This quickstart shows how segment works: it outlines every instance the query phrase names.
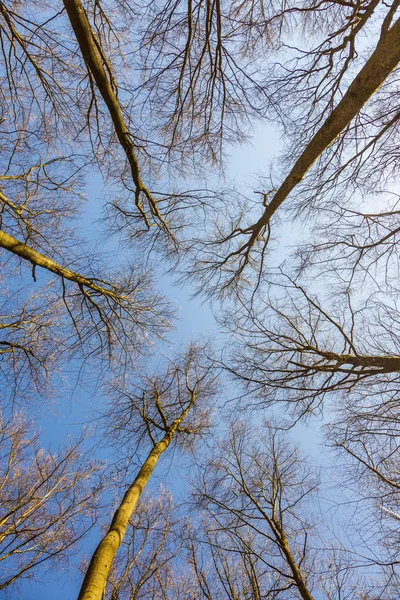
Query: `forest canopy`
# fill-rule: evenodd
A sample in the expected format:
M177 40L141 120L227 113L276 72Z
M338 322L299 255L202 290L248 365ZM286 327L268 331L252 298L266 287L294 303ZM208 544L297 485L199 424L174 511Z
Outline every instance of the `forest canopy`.
M186 0L13 0L0 2L0 330L0 589L9 598L54 595L82 600L290 600L397 600L400 581L400 287L400 189L398 185L400 145L400 3L396 0Z

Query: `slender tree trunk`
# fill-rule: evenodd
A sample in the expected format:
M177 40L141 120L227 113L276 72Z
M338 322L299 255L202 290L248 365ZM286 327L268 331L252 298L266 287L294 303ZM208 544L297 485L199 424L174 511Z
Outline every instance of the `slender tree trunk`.
M284 532L276 525L280 532L280 544L283 552L285 556L287 562L290 568L297 587L303 600L314 600L314 598L308 589L298 565L292 553L286 536Z
M333 142L337 137L360 111L365 104L383 83L400 62L400 18L394 24L389 31L383 33L377 47L353 81L339 103L305 147L288 175L279 188L266 208L263 215L253 227L253 231L248 244L251 248L264 226L269 223L271 218L297 184L301 182L307 172L318 158Z
M132 179L136 187L135 196L135 202L147 226L151 227L148 218L140 200L140 194L143 193L148 202L152 215L156 217L167 231L167 226L158 209L157 202L142 181L134 144L128 127L125 121L117 95L117 91L111 67L92 29L84 8L80 0L63 0L72 27L90 76L94 79L95 83L108 109L119 142L124 151L129 163Z
M101 600L106 584L108 575L115 555L124 537L130 519L135 510L137 503L142 492L148 482L161 454L167 449L175 433L193 405L193 400L182 413L180 417L173 422L162 439L153 446L134 481L126 492L120 505L114 515L109 529L94 552L79 593L78 600Z
M338 364L326 367L325 365L312 367L318 370L332 370L341 365L350 365L354 367L358 367L368 369L372 369L378 372L391 373L400 371L400 356L380 355L366 355L344 354L340 354L332 352L324 352L320 351L316 353L330 361L334 361Z
M120 297L113 291L98 285L92 280L69 269L64 267L10 235L0 230L0 247L5 249L30 262L35 267L41 267L63 278L67 279L76 283L80 286L84 286L103 295L115 299Z
M283 553L287 564L292 572L292 577L299 592L303 599L304 600L314 600L314 598L310 592L304 580L302 572L293 555L286 535L282 524L276 517L276 503L273 504L273 515L271 519L267 514L260 506L258 502L255 502L258 508L263 515L275 537L277 542ZM251 498L251 493L247 495Z
M94 79L101 95L108 109L115 128L118 139L124 149L129 161L135 181L135 183L139 184L139 166L133 149L133 145L129 137L129 132L124 119L116 94L112 78L110 69L106 72L108 64L94 35L83 6L80 0L63 0L64 4L74 32L87 67Z
M155 444L141 468L137 476L125 494L121 503L114 515L112 521L110 528L97 547L92 557L77 600L101 600L106 584L108 575L115 555L123 539L130 519L135 510L137 503L142 492L148 482L160 456L168 446L170 442L168 434L161 441Z

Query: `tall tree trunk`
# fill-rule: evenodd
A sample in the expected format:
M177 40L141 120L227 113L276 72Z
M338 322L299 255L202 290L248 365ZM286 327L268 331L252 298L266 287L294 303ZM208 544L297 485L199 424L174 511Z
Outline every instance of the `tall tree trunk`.
M400 356L394 355L367 355L341 354L333 352L326 352L317 350L315 353L318 357L323 357L327 359L327 361L335 361L334 365L321 364L321 360L318 360L318 364L312 366L315 370L326 371L334 371L344 365L350 365L353 367L368 370L378 373L392 373L400 371Z
M120 505L114 514L110 528L97 547L93 555L79 593L78 600L101 600L106 584L108 575L115 555L125 535L129 520L134 512L141 493L147 484L161 454L165 451L169 444L172 437L167 434L161 441L155 444L141 468L137 476L125 494Z
M125 494L120 505L114 514L109 530L100 542L93 555L86 573L79 595L77 600L101 600L106 584L108 575L115 555L124 537L130 519L134 512L141 494L148 482L161 454L167 449L179 426L193 406L194 397L192 401L182 413L180 417L173 422L162 439L154 445L142 466L137 476Z
M142 193L147 200L151 213L160 223L167 232L167 225L160 213L156 201L141 179L139 163L136 154L132 136L125 121L117 95L117 90L110 65L92 29L84 8L80 0L63 0L72 27L90 76L94 81L107 107L119 142L124 151L130 166L132 179L135 185L135 202L148 228L150 228L150 223L140 197Z
M76 283L82 288L82 286L86 287L104 296L107 296L113 299L120 299L121 297L114 291L101 286L95 283L95 281L58 264L54 261L3 231L0 230L0 246L23 259L28 261L35 267L41 267L61 277Z
M285 556L287 562L292 572L293 578L296 584L298 590L303 600L314 600L313 596L310 592L304 580L300 569L291 551L288 540L283 530L276 523L275 525L280 533L280 544L283 552Z
M290 172L276 192L258 222L253 225L251 237L245 247L251 247L258 237L263 228L269 223L271 218L291 192L302 180L308 171L324 150L328 148L337 137L360 111L365 104L383 83L400 62L400 19L394 23L391 29L383 33L377 47L353 81L339 103L305 147Z

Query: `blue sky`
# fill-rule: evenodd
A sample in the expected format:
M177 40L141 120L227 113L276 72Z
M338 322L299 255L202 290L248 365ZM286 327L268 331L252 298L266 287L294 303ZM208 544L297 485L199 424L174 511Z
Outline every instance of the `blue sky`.
M93 417L93 409L100 401L100 391L84 390L78 388L70 395L66 392L62 405L56 400L52 409L44 411L44 415L36 419L36 424L42 431L42 444L48 447L56 447L69 437L77 434L82 426L90 423ZM208 302L200 297L193 297L193 287L175 284L173 275L163 275L158 282L160 291L175 302L178 308L179 315L176 325L176 331L169 336L172 345L178 347L197 337L208 337L216 334L216 325ZM226 185L239 185L248 184L251 189L257 189L257 178L261 175L268 175L270 162L281 150L277 132L267 127L261 127L255 131L252 142L232 149L225 173ZM27 600L68 600L77 596L81 577L76 571L76 564L71 570L70 575L63 574L58 581L51 582L54 577L43 574L45 582L24 582L20 589L20 597ZM92 195L88 197L87 211L81 222L84 236L93 241L102 236L102 227L100 222L99 197L101 197L100 179L88 186ZM162 476L173 493L181 497L184 486L185 470L183 462L175 467L166 456L161 459L152 485L157 485ZM315 456L321 441L319 425L315 423L308 426L300 426L293 431L293 438L301 443L305 452ZM285 234L285 246L277 250L275 257L277 264L281 261L294 240ZM93 550L98 540L98 534L94 534L84 544L84 549L89 552ZM8 598L17 598L17 591L3 595ZM102 449L99 456L107 457L107 451ZM73 377L70 378L70 388L74 386ZM155 352L160 352L159 348L155 346ZM91 447L93 442L89 439L88 443ZM168 345L161 350L167 351Z

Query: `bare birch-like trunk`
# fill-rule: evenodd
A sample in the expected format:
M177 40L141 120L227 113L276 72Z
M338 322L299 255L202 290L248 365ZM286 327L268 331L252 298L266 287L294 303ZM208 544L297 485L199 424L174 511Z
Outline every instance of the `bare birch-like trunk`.
M355 78L341 100L319 129L307 144L293 166L291 170L272 198L258 222L253 225L252 233L246 246L252 247L262 230L270 221L272 217L291 192L302 180L314 163L331 144L359 112L366 103L385 81L390 74L397 66L400 60L400 18L390 29L383 34L375 50Z
M84 286L104 296L110 297L114 299L120 298L116 292L96 284L94 280L86 277L67 268L62 266L46 256L8 234L0 230L0 246L10 252L31 263L33 267L37 266L45 269L61 277L76 283L81 287Z
M121 503L114 515L109 529L97 547L92 557L79 593L78 600L101 600L113 560L126 532L130 519L134 512L140 496L148 482L161 454L167 449L177 430L191 408L190 404L179 418L175 420L162 439L154 445L142 466L137 476L125 494Z

